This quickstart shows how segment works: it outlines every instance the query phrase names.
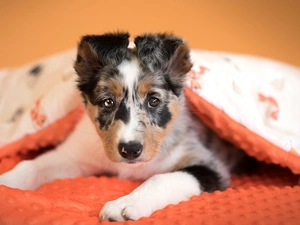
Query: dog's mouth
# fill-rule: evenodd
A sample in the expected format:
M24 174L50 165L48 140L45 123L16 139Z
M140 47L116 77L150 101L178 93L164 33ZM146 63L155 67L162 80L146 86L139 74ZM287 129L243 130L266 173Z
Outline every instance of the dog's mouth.
M136 167L146 163L145 161L141 161L133 160L135 161L132 160L130 161L124 161L118 162L124 165L132 167Z
M147 160L143 158L145 157L141 156L140 157L133 159L129 159L121 158L115 162L119 163L131 165L138 165L146 163L152 159Z
M141 162L133 161L128 161L125 163L130 164L136 164Z

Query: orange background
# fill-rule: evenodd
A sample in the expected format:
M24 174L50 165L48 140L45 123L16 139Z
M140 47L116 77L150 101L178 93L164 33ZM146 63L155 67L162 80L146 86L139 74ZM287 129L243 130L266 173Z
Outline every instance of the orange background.
M0 0L0 23L1 39L0 46L0 67L19 66L25 63L57 52L75 47L80 37L85 34L93 34L118 30L128 30L133 36L144 32L171 31L189 41L191 47L211 50L226 51L258 55L284 61L295 65L300 66L300 1L296 0L190 0L135 0L121 1L97 0L83 1L75 0L71 1L53 0Z

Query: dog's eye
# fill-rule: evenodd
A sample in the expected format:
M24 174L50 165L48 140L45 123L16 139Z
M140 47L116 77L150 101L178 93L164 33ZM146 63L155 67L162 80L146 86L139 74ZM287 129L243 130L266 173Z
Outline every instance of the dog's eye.
M148 102L148 105L151 107L157 107L159 105L160 101L159 99L155 97L151 97Z
M110 99L107 99L103 100L102 104L105 108L109 108L109 109L113 107L114 105L114 101L113 100L109 98Z

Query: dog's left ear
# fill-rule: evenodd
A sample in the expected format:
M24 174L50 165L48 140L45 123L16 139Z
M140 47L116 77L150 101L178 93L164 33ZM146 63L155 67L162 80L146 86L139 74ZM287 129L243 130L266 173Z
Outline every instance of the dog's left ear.
M179 95L183 87L186 75L190 70L192 68L192 64L190 60L190 52L189 48L185 42L180 38L170 34L145 34L145 35L136 37L134 41L137 49L138 56L142 63L146 66L153 72L162 71L166 75L166 79L170 84L171 87L176 95Z

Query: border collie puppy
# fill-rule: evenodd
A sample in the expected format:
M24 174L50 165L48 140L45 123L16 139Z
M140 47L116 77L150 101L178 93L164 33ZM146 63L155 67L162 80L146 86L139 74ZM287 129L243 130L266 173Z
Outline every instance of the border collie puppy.
M145 182L131 193L116 200L107 202L99 214L101 220L115 221L136 220L145 216L149 216L156 210L161 209L170 204L176 204L182 201L190 199L193 195L199 195L203 192L212 192L216 190L223 190L229 186L230 180L230 174L237 164L244 157L244 153L219 138L199 121L189 110L186 105L183 91L186 75L192 67L188 46L181 38L168 34L145 34L134 38L135 47L129 48L129 34L124 32L99 35L84 36L78 46L78 52L74 67L78 75L78 87L82 94L86 108L86 113L78 124L74 132L61 144L54 149L40 156L35 159L21 162L12 170L0 176L0 183L13 187L24 189L35 189L45 183L57 179L104 174L112 174L124 179L145 180Z

